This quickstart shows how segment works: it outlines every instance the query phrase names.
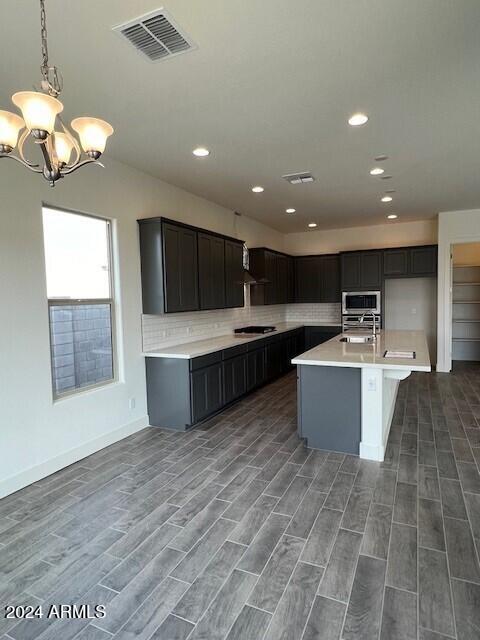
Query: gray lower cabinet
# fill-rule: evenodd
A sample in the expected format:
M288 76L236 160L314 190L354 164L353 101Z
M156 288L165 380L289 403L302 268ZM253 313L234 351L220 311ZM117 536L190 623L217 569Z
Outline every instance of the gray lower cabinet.
M218 363L192 372L191 377L192 419L194 423L201 421L205 417L214 413L220 409L224 404L223 399L222 364Z
M223 362L223 375L224 397L224 403L227 404L244 395L247 390L247 353L228 359Z
M148 416L151 426L165 427L185 431L261 385L276 378L292 368L290 360L303 351L303 328L280 334L274 337L262 338L248 344L240 344L231 348L190 359L146 357L146 364Z
M266 381L265 358L265 346L261 347L249 352L247 355L247 391L250 391L262 385Z

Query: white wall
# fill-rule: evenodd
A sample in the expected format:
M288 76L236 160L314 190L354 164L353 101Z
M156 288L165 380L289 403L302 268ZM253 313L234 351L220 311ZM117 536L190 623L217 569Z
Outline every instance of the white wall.
M0 186L0 497L20 488L146 425L147 421L145 380L141 333L141 298L137 218L163 215L244 239L252 246L268 245L283 250L283 235L251 219L235 216L233 212L106 158L106 168L88 167L67 178L52 190L42 178L7 160L1 160ZM51 205L95 214L113 219L117 263L116 268L117 311L121 376L118 383L53 403L51 386L49 338L41 211L42 201ZM135 398L135 409L129 410L129 398Z
M437 287L435 278L402 278L398 279L387 279L385 283L385 328L389 330L422 330L426 332L432 366L436 364L437 312Z
M437 341L437 370L443 372L449 372L451 368L452 323L451 318L451 255L452 245L459 243L480 241L480 209L462 211L440 212L438 219L438 318Z
M432 244L437 243L437 219L401 223L395 222L380 225L314 231L288 234L285 243L285 251L294 255L305 255L323 253L335 253L341 251L376 248Z

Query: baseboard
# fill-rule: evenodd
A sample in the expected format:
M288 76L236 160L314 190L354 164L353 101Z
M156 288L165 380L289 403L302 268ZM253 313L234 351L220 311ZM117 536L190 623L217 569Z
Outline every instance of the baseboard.
M359 452L360 458L376 461L382 462L384 459L385 451L385 447L381 446L369 445L360 442Z
M115 430L83 444L42 463L12 476L0 482L0 499L17 491L98 451L128 436L141 430L149 425L148 417L146 416L133 422L127 424Z

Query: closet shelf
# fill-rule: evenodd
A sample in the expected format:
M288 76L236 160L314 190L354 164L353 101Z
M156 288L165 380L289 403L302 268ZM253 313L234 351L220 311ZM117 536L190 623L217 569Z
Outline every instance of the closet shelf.
M479 323L480 321L480 319L452 319L453 322L466 323Z

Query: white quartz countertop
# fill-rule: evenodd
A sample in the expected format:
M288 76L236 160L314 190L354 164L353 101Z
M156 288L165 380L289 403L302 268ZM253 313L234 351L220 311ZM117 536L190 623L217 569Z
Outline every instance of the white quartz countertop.
M396 369L414 371L431 371L431 367L426 337L424 331L395 331L383 330L378 333L376 342L368 344L340 342L341 335L337 336L322 344L294 358L291 363L298 365L310 365L359 368L372 367L387 369ZM414 351L416 355L415 359L384 358L385 350L396 351Z
M299 328L305 326L334 326L341 327L341 323L337 322L312 322L284 323L275 323L276 330L272 332L264 334L242 335L236 335L232 333L220 336L210 338L166 347L159 349L142 352L145 357L175 358L178 359L190 359L239 345L244 344Z

